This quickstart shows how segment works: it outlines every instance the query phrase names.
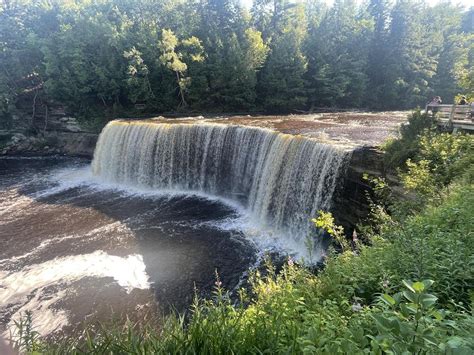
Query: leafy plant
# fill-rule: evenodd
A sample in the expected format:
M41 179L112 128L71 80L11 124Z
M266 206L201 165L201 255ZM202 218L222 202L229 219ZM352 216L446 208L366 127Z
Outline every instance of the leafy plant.
M386 353L433 353L437 352L448 353L469 353L473 350L474 341L453 334L469 332L472 325L465 324L463 315L457 319L450 319L451 312L436 307L437 297L427 292L435 281L425 280L421 282L413 282L403 281L405 289L392 296L385 294L380 296L378 306L382 308L381 313L372 316L376 323L378 335L371 336L373 349L379 349ZM471 318L467 323L473 320Z
M393 139L386 142L384 148L386 154L384 157L387 166L393 169L402 168L405 166L405 162L409 159L413 159L417 155L420 150L420 143L419 138L421 135L431 131L435 128L435 123L433 118L426 113L423 113L418 109L408 116L408 122L400 127L400 137L397 139Z
M337 244L337 245L343 252L350 249L350 247L347 241L345 236L343 227L335 224L334 218L331 213L319 210L318 213L318 217L313 219L312 220L316 227L322 229L328 233L333 239Z
M23 317L23 314L18 321L14 321L14 331L11 335L11 339L13 344L14 349L21 352L25 352L35 354L41 347L40 334L33 329L32 315L31 311L26 311Z

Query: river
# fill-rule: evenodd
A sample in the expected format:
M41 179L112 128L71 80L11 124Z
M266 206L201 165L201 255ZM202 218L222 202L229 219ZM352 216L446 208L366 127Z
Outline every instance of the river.
M132 320L152 319L159 313L172 309L183 310L192 300L196 289L199 295L206 296L214 289L216 270L224 286L231 291L243 281L247 269L256 263L261 250L240 228L247 218L238 207L215 198L190 194L166 193L125 188L105 183L92 177L89 160L59 157L37 158L11 157L0 159L0 324L5 335L15 329L11 326L29 311L33 314L33 328L43 336L78 331L85 325L98 321L125 321L127 316Z

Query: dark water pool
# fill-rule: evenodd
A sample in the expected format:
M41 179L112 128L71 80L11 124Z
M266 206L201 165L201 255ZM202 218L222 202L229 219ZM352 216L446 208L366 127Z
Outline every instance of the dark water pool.
M173 308L181 310L190 304L196 288L201 295L209 295L214 286L216 270L224 286L231 291L241 283L246 270L257 261L257 247L236 228L222 228L239 218L239 210L218 200L191 195L141 193L121 190L91 180L88 161L79 159L51 157L47 158L0 158L0 324L3 332L28 311L32 312L34 327L43 335L78 329L84 324L100 321L149 318Z

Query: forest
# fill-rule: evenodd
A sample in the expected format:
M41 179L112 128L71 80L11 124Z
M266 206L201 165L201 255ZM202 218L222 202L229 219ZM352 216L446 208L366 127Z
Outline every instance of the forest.
M241 112L294 113L323 108L359 108L375 110L407 109L422 106L434 95L440 95L445 103L452 103L455 95L472 93L474 89L474 11L446 2L430 7L422 0L371 0L360 2L349 0L336 0L332 6L318 0L255 0L251 8L243 7L238 0L94 0L44 0L5 0L0 3L0 113L7 120L21 100L28 102L39 100L62 104L71 113L80 117L98 116L111 118L134 113L189 112Z

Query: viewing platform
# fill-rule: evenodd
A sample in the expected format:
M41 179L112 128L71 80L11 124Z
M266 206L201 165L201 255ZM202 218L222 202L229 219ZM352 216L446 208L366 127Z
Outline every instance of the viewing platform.
M470 131L474 131L474 105L455 105L433 104L428 104L426 107L426 112L431 113L436 119L438 126L456 131L460 129Z

